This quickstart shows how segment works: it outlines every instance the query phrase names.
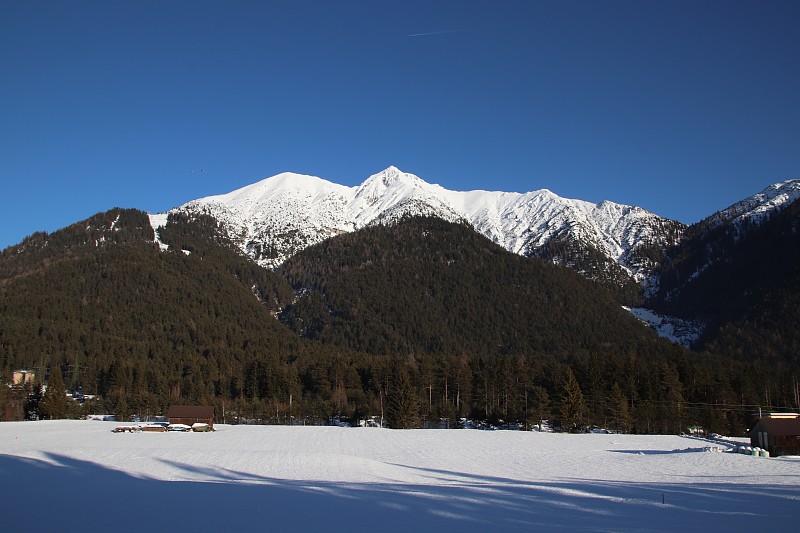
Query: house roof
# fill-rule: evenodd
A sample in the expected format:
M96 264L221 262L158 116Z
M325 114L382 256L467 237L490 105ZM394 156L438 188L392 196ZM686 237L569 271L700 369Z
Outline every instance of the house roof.
M762 431L765 431L774 436L789 436L796 435L800 436L800 418L778 418L764 417L757 420L754 429L758 428Z
M167 414L167 418L195 418L204 419L213 418L214 414L214 406L188 405L170 405Z

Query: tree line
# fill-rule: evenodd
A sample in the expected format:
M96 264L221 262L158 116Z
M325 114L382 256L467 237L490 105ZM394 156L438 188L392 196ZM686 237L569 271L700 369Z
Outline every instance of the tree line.
M579 431L592 427L635 433L680 433L697 425L709 432L743 435L757 410L796 409L798 375L783 367L767 373L756 363L727 365L725 372L717 370L725 363L716 356L678 355L672 359L594 352L563 360L535 355L503 356L381 356L362 354L334 355L323 352L253 360L226 376L204 377L201 370L185 366L180 380L166 383L158 377L168 369L152 362L114 362L102 375L91 392L99 397L82 405L66 399L63 375L70 366L67 361L48 367L46 392L38 386L0 389L3 419L80 417L91 413L113 413L121 420L163 414L170 403L216 405L218 418L228 423L321 424L331 419L358 420L381 415L387 427L456 427L461 419L479 420L496 425L510 424L530 428L546 420L563 431Z
M355 419L382 415L392 427L454 425L463 418L530 427L545 419L569 432L592 426L643 433L678 433L695 424L712 431L741 434L758 405L797 409L797 366L790 361L734 360L721 354L691 352L660 339L621 310L608 291L566 269L510 254L464 227L428 219L406 221L328 240L297 255L276 272L262 269L237 253L210 217L178 215L159 234L171 251L160 252L144 214L124 210L107 213L49 236L37 235L0 254L0 382L9 383L14 369L35 369L39 382L34 388L0 386L0 414L4 419L77 417L92 412L112 413L122 418L163 414L171 403L213 404L226 422L322 423L333 417ZM71 399L62 410L59 377L65 389L97 397L80 405Z

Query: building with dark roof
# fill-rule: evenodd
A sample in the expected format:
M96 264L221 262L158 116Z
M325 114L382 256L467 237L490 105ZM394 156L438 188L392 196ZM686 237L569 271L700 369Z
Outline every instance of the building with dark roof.
M772 414L758 418L750 432L751 446L758 447L768 451L771 457L776 457L786 455L800 455L800 415L792 413L785 414Z
M170 405L167 414L170 424L184 424L190 426L197 423L203 423L208 424L209 428L213 428L215 407L213 406L185 405Z

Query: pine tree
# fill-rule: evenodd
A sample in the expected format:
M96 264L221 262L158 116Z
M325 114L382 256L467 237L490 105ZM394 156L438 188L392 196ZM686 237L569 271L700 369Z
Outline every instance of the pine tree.
M573 432L578 431L584 422L586 413L586 403L582 391L572 370L568 368L563 387L559 409L559 413L561 418L561 427L566 431Z
M120 395L118 404L115 411L115 416L118 421L127 421L130 417L130 415L125 395Z
M10 418L8 415L10 410L11 398L10 389L4 386L0 386L0 421L10 420Z
M40 407L44 394L42 385L38 384L33 387L32 391L28 395L24 406L25 418L27 420L36 420L40 419Z
M659 392L660 408L660 417L662 424L661 432L665 433L681 433L683 426L683 416L681 404L684 402L683 391L683 386L678 372L674 365L668 364L664 364L661 369L660 376L660 388Z
M617 431L628 432L631 430L633 420L630 411L628 404L628 400L617 383L614 384L606 400L606 414L611 428Z
M528 403L527 422L539 425L540 429L543 421L549 417L550 409L550 398L545 388L541 386L536 385L531 390L527 398Z
M47 419L61 419L66 418L67 410L67 403L66 392L60 367L53 365L48 382L48 386L39 406L40 417Z
M405 429L414 428L419 426L419 412L420 408L418 399L415 391L407 372L404 368L397 368L393 374L390 390L388 392L386 415L386 420L388 427L398 429Z

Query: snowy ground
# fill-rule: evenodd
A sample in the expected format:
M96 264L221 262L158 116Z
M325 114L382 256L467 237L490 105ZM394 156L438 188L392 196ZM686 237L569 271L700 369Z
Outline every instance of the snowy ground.
M578 435L504 431L450 430L390 430L371 428L248 426L218 426L215 433L111 433L116 423L89 421L0 423L0 496L4 531L278 531L575 531L746 531L769 525L776 530L793 530L800 512L800 458L760 458L705 450L709 446L724 446L696 439L672 436Z

